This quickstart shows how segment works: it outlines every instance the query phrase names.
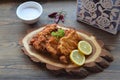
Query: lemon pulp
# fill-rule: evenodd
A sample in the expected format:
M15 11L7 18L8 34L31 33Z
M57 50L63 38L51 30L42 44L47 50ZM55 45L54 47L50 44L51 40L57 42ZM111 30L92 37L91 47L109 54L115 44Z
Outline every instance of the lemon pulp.
M78 46L78 50L84 54L85 55L90 55L92 52L92 47L89 42L85 41L79 41Z
M81 52L80 54L79 50L73 50L70 55L70 58L73 63L79 66L83 65L85 61L85 57Z

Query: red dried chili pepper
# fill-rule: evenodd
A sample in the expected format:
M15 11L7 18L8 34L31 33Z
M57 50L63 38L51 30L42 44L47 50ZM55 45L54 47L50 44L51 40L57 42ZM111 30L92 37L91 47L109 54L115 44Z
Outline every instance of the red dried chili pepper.
M47 16L50 18L55 18L57 14L57 12L54 12L50 14Z
M60 11L62 12L54 12L47 16L50 18L54 18L55 20L53 21L57 24L60 22L58 21L62 21L62 23L64 23L65 11Z
M60 14L59 18L64 24L64 17L65 16L61 15Z
M56 15L55 19L55 23L58 24L60 20L59 17L59 15Z

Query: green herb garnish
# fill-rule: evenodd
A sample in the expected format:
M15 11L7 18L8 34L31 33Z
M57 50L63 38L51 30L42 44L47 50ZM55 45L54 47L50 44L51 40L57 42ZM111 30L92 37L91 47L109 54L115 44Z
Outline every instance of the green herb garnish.
M65 34L64 30L63 29L59 29L55 32L52 32L51 35L57 38L60 38L64 36Z

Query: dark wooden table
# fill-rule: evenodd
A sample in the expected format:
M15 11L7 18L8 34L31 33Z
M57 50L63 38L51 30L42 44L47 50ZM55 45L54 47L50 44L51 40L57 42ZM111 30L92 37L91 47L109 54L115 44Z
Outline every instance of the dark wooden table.
M61 76L54 76L39 63L36 63L32 62L26 55L25 56L21 50L21 46L19 44L19 40L26 34L27 30L40 27L43 25L53 23L53 20L50 19L46 16L52 12L56 11L60 11L63 10L67 12L67 16L66 16L64 25L66 26L70 26L76 29L80 29L85 30L89 32L94 34L97 38L102 40L105 44L106 46L111 52L115 59L108 68L103 71L103 72L91 75L90 75L86 78L83 80L120 80L120 33L119 33L116 35L112 35L106 32L97 29L85 24L77 22L76 19L76 9L77 11L76 5L76 1L69 1L65 0L67 1L54 1L50 2L50 1L45 2L40 2L42 5L44 9L44 11L42 15L39 20L39 22L33 25L27 25L21 22L22 21L18 19L16 15L16 10L17 6L21 3L15 2L4 2L0 3L0 80L81 80L79 79L72 79L65 76L59 77Z

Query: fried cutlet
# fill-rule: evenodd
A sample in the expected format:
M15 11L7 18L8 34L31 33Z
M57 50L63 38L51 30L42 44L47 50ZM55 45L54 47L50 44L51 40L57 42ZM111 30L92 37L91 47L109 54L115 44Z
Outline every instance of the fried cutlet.
M53 31L57 31L58 29L56 24L52 25L47 25L45 29L38 33L31 39L30 44L36 49L40 51L42 51L46 50L48 53L49 54L54 58L60 60L60 62L65 63L69 63L69 54L70 54L72 50L76 49L77 47L78 42L82 39L81 38L76 32L74 29L64 30L65 31L65 35L63 37L59 38L59 39L51 35L52 30Z
M46 49L46 44L49 39L49 37L52 35L50 35L52 31L55 31L57 29L56 24L51 24L53 25L47 25L45 29L44 29L40 32L35 35L30 41L30 43L34 48L38 50L43 51Z

